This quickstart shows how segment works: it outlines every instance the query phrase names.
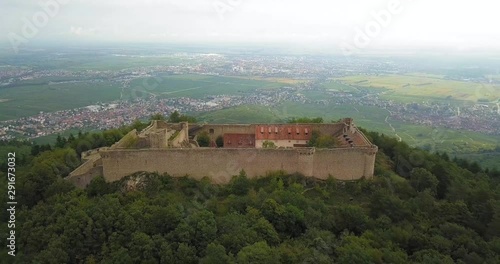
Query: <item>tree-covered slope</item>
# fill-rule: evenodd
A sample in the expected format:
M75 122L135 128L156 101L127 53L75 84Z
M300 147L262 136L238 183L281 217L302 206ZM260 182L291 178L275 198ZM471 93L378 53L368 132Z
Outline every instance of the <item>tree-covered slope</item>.
M16 224L18 254L13 259L2 248L1 259L16 263L300 263L500 263L500 176L498 172L487 171L463 161L450 161L448 157L411 148L395 139L374 133L366 133L379 148L374 179L351 182L342 182L332 179L321 181L301 176L274 172L257 179L248 179L243 172L233 178L229 185L213 185L208 178L200 181L150 173L137 173L119 182L106 183L102 177L94 179L86 190L76 189L62 179L79 161L75 159L85 139L91 146L112 144L113 136L104 132L96 135L82 135L71 140L62 140L58 147L25 156L25 165L20 165L17 181L19 203ZM0 228L4 237L8 229L3 224ZM117 138L126 131L115 131ZM7 215L2 214L2 222L7 222ZM2 189L6 189L3 176Z

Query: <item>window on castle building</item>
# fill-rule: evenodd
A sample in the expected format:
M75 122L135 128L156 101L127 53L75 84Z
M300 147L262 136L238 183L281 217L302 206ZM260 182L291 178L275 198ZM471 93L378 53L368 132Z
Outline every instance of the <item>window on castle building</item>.
M209 133L212 134L214 134L214 129L209 129Z

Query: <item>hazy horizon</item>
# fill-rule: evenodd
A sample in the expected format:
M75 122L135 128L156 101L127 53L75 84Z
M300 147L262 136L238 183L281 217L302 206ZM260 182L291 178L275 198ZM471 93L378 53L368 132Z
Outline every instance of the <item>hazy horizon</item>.
M167 1L152 0L140 1L128 0L120 1L46 0L38 2L22 2L6 0L0 10L0 15L6 23L0 24L0 42L21 48L46 43L57 43L67 45L98 43L163 43L178 44L183 43L225 45L264 45L289 46L293 49L332 53L351 51L358 53L385 51L389 52L415 50L440 50L450 52L471 52L498 51L500 44L500 34L494 26L500 24L500 17L495 15L497 3L485 0L469 3L446 1L432 2L428 0L417 1L405 0L361 0L354 2L326 1L313 0L306 3L295 0L284 3L268 2L263 0Z

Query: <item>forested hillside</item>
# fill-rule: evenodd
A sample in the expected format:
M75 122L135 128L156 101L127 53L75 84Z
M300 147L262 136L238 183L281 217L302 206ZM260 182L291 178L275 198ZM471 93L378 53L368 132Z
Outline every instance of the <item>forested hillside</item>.
M413 148L392 138L374 133L365 133L379 148L374 179L351 182L342 182L332 179L321 181L297 175L286 175L278 171L257 179L247 179L244 171L234 177L229 185L214 185L207 179L198 181L187 178L173 178L166 175L139 173L115 183L106 183L102 177L94 179L86 190L76 189L62 178L79 164L78 154L87 149L111 144L127 131L132 127L95 134L81 134L70 139L60 138L55 146L33 146L21 143L4 143L2 150L19 152L17 172L18 208L16 221L17 251L16 257L8 257L4 245L0 253L3 260L18 263L306 263L500 263L500 174L495 171L486 171L463 160L450 161L446 154L433 154ZM2 163L1 190L6 190L6 164ZM2 237L6 237L7 225L1 225ZM2 222L6 223L7 215L2 212ZM6 204L6 197L2 196L1 203Z

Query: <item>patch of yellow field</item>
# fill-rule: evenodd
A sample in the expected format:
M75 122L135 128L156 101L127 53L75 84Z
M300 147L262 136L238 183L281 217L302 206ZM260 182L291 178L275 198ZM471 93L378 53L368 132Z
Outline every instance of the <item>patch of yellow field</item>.
M498 81L500 81L500 74L496 74L498 75L486 75L486 79L487 78L493 81L493 80Z
M443 79L446 76L442 75L434 74L422 73L416 72L418 73L409 73L404 75L407 76L422 77L433 78Z
M447 80L437 75L418 74L367 76L363 75L349 76L337 79L349 85L372 88L383 88L391 90L398 95L418 96L427 97L444 98L449 97L454 99L475 101L482 100L487 100L491 101L500 99L500 85L476 83L463 81Z
M251 80L256 80L274 82L288 84L293 85L291 84L296 84L303 83L308 81L310 80L298 79L283 78L267 77L258 77L254 76L250 77L232 76L232 77Z

